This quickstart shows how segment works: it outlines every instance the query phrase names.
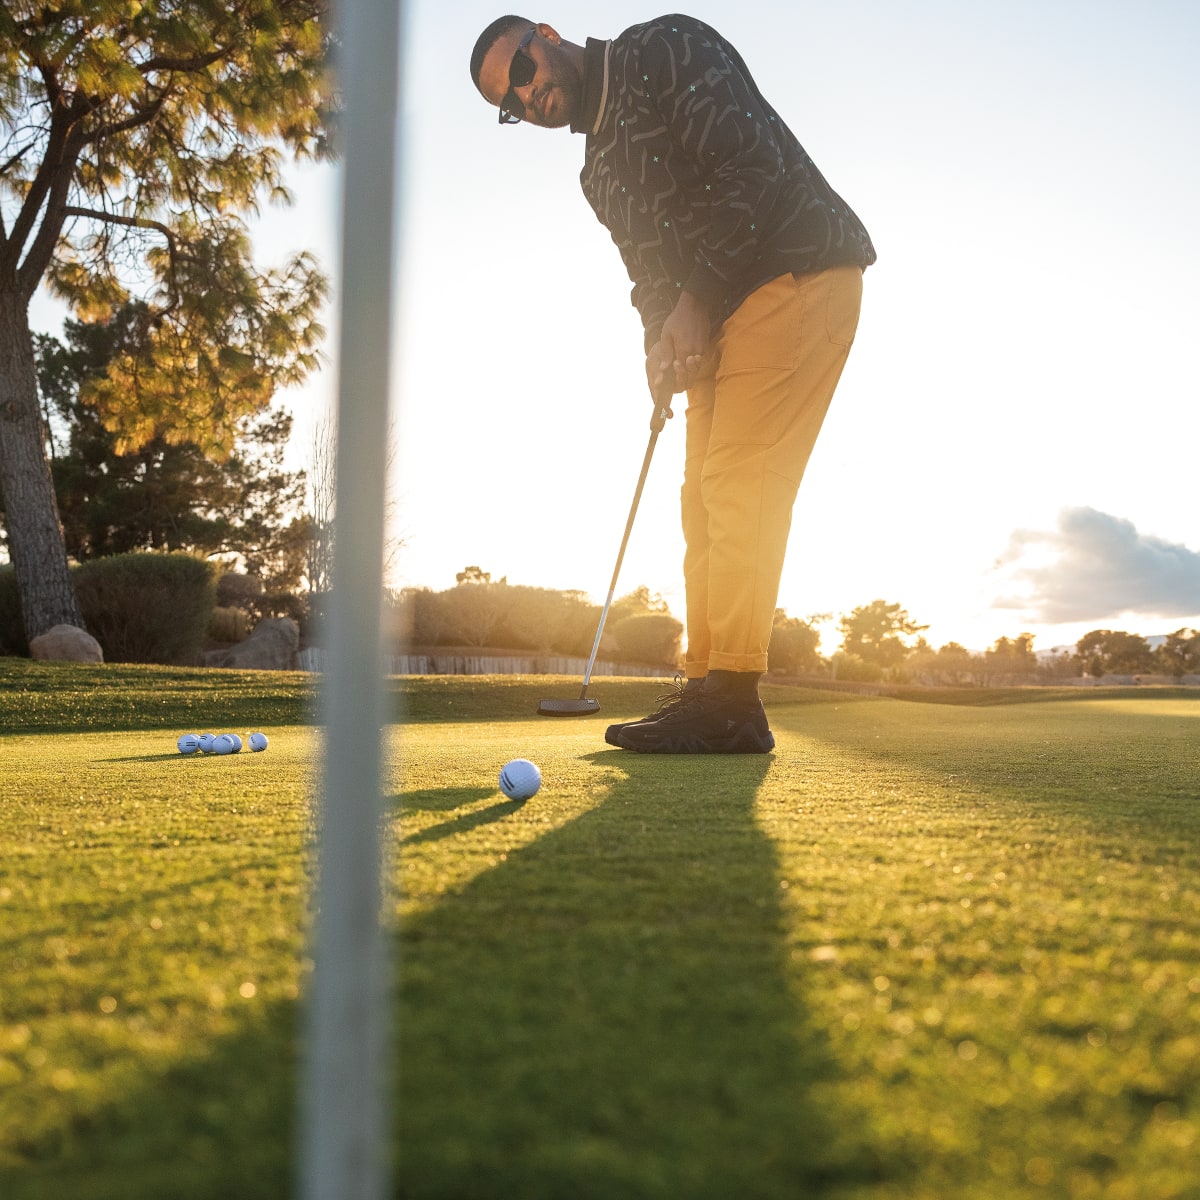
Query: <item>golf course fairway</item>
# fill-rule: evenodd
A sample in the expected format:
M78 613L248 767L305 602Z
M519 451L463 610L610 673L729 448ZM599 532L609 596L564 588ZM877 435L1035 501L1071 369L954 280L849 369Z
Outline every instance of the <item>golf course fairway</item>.
M764 686L777 748L771 756L640 756L604 745L604 725L651 710L662 682L596 679L599 715L570 721L536 717L538 698L578 688L572 679L435 677L391 680L396 721L386 731L386 919L394 935L393 1195L411 1200L552 1200L588 1198L952 1200L1036 1197L1197 1200L1200 1189L1200 694L1178 690L1022 690L884 698ZM7 1200L200 1200L290 1195L322 738L308 676L123 667L58 667L0 659L0 1195ZM265 731L269 750L221 757L176 753L182 732ZM508 801L496 783L502 764L520 756L539 765L544 783L530 801Z

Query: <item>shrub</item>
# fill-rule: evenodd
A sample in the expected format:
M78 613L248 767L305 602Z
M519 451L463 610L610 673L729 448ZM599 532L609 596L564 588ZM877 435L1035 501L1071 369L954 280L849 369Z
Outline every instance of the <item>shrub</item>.
M617 622L613 629L613 636L623 657L637 663L672 667L678 665L680 654L680 642L684 627L677 619L665 613L644 613L624 618Z
M181 664L194 660L207 633L215 598L215 571L210 564L186 554L131 553L92 560L74 569L73 575L76 593L86 626L101 645L106 661Z
M821 671L827 665L820 654L820 632L812 622L786 616L782 610L777 610L770 641L768 670L792 674Z
M209 640L226 643L237 643L242 641L248 636L250 629L250 622L247 614L242 608L218 606L213 608L208 624L207 632Z
M257 576L239 572L227 571L220 575L216 584L216 603L219 608L239 608L251 612L264 593L263 581Z
M866 682L880 681L884 674L882 666L866 661L856 654L842 651L833 657L834 678L840 680Z

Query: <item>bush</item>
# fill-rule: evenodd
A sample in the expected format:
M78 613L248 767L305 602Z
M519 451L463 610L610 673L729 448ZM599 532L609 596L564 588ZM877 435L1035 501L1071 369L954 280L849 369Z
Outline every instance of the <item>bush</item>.
M788 617L778 609L770 640L768 670L790 674L811 673L821 671L826 667L826 663L819 653L820 633L811 622Z
M28 656L29 652L27 640L25 635L14 568L10 565L0 565L0 656Z
M243 608L218 606L213 608L208 624L207 635L210 640L225 643L237 643L243 641L250 633L250 620Z
M184 664L194 660L206 635L214 606L216 585L214 568L210 564L186 554L131 553L91 560L72 571L76 593L87 629L101 645L106 661L170 664Z
M846 652L842 652L835 655L832 661L834 670L833 678L846 681L869 682L880 681L883 677L883 668L874 663L869 663L856 654Z
M220 575L216 584L216 605L222 608L238 608L248 611L252 611L264 592L263 582L260 577L239 572L227 571Z
M640 664L673 667L678 665L680 654L680 642L684 627L677 619L665 613L644 613L624 618L616 623L612 632L622 657Z

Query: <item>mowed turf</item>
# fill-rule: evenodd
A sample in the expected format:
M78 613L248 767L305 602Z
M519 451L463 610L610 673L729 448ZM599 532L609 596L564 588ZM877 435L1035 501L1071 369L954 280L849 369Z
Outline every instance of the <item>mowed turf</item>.
M388 914L397 914L395 1195L410 1198L708 1197L945 1199L954 1197L1200 1197L1200 696L1124 693L975 708L767 688L778 748L773 756L682 758L632 755L603 745L604 724L645 709L656 684L596 680L600 717L560 721L533 716L538 697L573 694L574 680L426 679L393 685L408 722L389 731ZM120 670L106 689L84 671L0 662L0 716L20 686L38 696L45 729L0 735L0 1194L6 1198L281 1197L288 1194L313 816L321 743L300 678ZM266 754L184 759L173 751L178 732L258 727L272 738ZM537 761L546 781L534 800L511 803L496 788L498 767L517 755ZM154 709L142 728L130 688Z

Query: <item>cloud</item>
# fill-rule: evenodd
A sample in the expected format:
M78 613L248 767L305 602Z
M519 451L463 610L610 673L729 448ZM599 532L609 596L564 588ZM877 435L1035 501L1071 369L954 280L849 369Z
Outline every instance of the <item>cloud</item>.
M995 600L993 608L1015 609L1050 625L1106 619L1128 613L1168 618L1200 616L1200 552L1138 531L1131 521L1085 507L1062 509L1055 532L1015 530L997 565L1007 588L1016 590Z

